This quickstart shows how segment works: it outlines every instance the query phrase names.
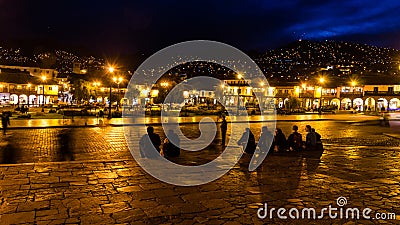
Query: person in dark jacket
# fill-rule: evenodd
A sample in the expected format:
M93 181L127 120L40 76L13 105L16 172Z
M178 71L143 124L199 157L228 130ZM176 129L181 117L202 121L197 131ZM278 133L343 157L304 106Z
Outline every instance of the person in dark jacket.
M3 131L3 135L6 135L6 132L7 128L10 124L9 114L8 113L4 113L4 111L1 116L2 124Z
M261 152L267 152L271 154L272 151L273 153L273 143L270 142L273 142L273 134L269 131L267 126L263 126L261 132L260 137L258 141L258 145L260 149Z
M287 142L286 138L284 134L280 128L277 128L275 132L273 144L274 148L272 149L279 151L277 152L282 152L286 150L287 146Z
M314 132L312 132L312 127L310 125L306 125L306 132L307 132L305 145L305 149L308 150L316 150L316 136Z
M227 126L227 122L224 115L223 117L222 115L222 122L220 126L221 129L222 141L221 145L224 146L225 146L226 138Z
M167 137L164 141L163 148L164 157L169 158L174 157L178 157L180 154L180 140L178 136L173 130L169 130L167 134L168 139Z
M151 126L150 125L147 129L147 134L143 135L139 142L140 152L142 158L155 158L156 156L155 152L153 150L155 149L159 154L160 150L161 140L158 134L154 133L154 128Z
M289 135L287 142L288 146L289 147L291 151L299 151L303 150L303 143L302 136L299 132L298 134L298 126L294 125L292 129L293 129L293 133Z
M320 134L316 132L314 128L312 128L311 131L315 134L316 138L316 149L319 151L323 151L323 145L321 140L321 136Z
M245 152L251 154L253 154L255 150L256 146L255 143L255 139L254 135L249 128L246 128L246 129L239 141L237 143L238 145L242 145Z

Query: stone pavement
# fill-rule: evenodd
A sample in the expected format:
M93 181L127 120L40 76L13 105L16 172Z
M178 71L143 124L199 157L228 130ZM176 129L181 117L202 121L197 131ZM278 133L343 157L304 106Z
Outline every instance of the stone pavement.
M160 182L143 171L130 156L123 139L122 127L91 128L73 128L71 152L60 153L63 138L69 137L68 129L42 129L14 130L0 143L4 145L0 151L5 161L4 153L19 155L14 157L15 161L23 161L28 163L3 162L0 166L0 224L264 224L400 224L399 217L395 220L351 220L341 219L331 220L327 218L316 220L284 220L276 218L257 219L257 210L266 203L271 207L299 208L314 207L319 210L331 204L336 206L336 199L341 196L347 197L347 207L371 208L375 212L400 214L400 171L399 152L400 140L383 135L390 132L390 128L370 126L344 125L332 122L315 122L314 126L324 134L325 151L322 155L317 153L290 153L269 155L260 168L253 172L247 170L249 156L244 156L241 160L230 172L219 179L204 185L192 187L180 187ZM286 132L292 124L279 124Z

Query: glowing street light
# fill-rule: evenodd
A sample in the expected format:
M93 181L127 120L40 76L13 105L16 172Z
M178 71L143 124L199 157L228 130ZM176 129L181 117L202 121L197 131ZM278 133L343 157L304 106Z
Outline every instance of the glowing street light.
M29 100L30 95L31 83L28 83L27 87L28 85L28 107L29 109L30 99Z
M122 77L113 77L113 80L116 84L117 82L118 87L117 91L118 91L117 108L117 111L119 111L119 103L120 99L119 101L120 93L120 88L119 90L120 85L119 87L120 83L124 80L123 79Z
M42 93L43 93L42 100L42 112L44 112L44 105L45 95L45 91L44 93L45 86L44 82L45 82L47 78L44 74L42 77L41 75L42 82L43 80L43 84Z
M109 99L109 112L108 119L111 119L112 118L111 107L112 91L112 85L110 82ZM113 68L115 67L109 66L108 68L108 72L111 74L113 74L115 69Z
M353 88L357 85L357 81L351 81L351 85Z
M238 73L237 76L238 79L242 79L243 77L244 76L240 73Z
M320 77L319 80L319 82L321 85L320 89L321 87L321 91L320 95L321 93L320 100L320 114L322 111L321 110L322 106L322 102L323 98L322 97L322 93L323 87L322 86L325 82L326 81L324 77Z

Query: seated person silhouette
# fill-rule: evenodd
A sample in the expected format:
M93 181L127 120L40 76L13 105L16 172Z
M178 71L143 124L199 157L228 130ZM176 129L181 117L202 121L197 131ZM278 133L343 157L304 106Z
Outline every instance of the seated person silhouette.
M164 140L163 149L164 157L168 158L173 157L178 157L180 154L180 140L177 134L172 130L168 130L167 137L169 137Z
M240 139L237 143L238 145L242 145L245 152L251 154L253 154L256 148L255 139L254 135L249 128L246 128L245 131Z
M150 125L147 129L147 134L143 135L139 142L140 152L142 158L156 158L157 154L158 156L160 151L161 140L158 134L154 133L154 128ZM155 148L157 152L154 151Z

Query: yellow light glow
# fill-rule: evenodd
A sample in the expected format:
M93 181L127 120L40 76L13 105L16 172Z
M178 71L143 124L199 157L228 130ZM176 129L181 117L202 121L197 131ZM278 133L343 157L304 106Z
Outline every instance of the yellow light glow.
M118 80L120 82L122 82L123 78L121 77L119 77Z
M266 84L264 82L260 82L260 86L264 86Z
M47 77L43 75L41 78L44 82L47 78Z
M163 87L168 87L169 85L169 83L167 82L162 82L161 85Z
M28 86L29 89L31 86L31 84L29 82L27 86Z
M183 94L184 98L188 98L189 96L189 92L188 91L184 91Z
M355 81L351 81L351 84L353 87L357 85L357 82Z
M304 90L307 86L307 85L308 84L304 83L301 85Z
M240 73L238 73L237 76L238 79L242 79L243 77L244 76Z
M320 83L324 83L325 82L325 78L324 77L320 77L319 80Z
M225 86L224 84L221 84L221 85L222 90Z
M116 82L117 82L117 77L113 77L113 81Z
M113 73L115 69L113 68L115 67L109 66L108 69L109 72L112 73Z

